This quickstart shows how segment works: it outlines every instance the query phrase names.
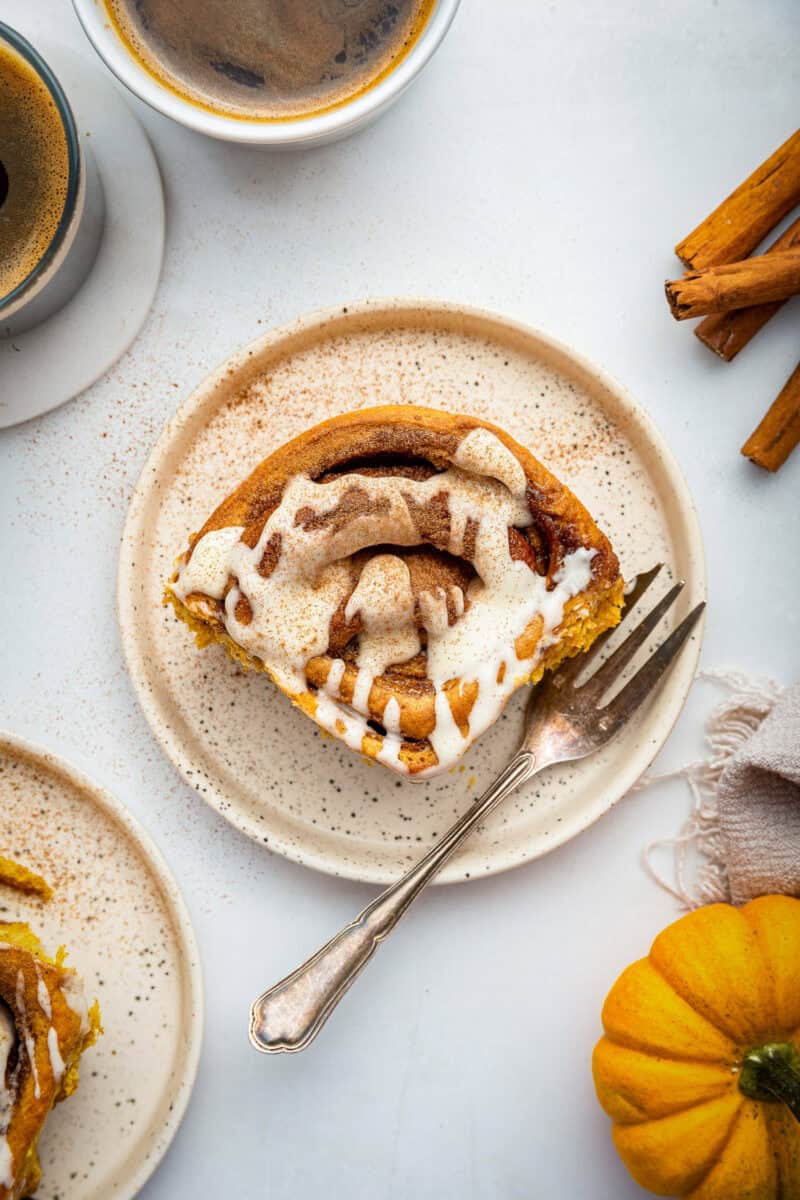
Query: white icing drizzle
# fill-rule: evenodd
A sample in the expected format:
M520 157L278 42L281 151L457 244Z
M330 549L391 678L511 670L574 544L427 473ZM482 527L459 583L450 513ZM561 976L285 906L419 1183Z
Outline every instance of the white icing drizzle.
M61 1053L56 1029L51 1025L48 1031L48 1048L52 1072L55 1082L59 1083L64 1074L65 1066Z
M37 998L40 1007L49 1021L52 1021L52 1007L49 993L41 973L40 967L37 962L36 966L37 986Z
M10 1123L14 1099L14 1090L7 1080L8 1064L11 1052L16 1042L16 1030L12 1016L6 1005L0 1000L0 1185L10 1189L14 1182L13 1162L9 1144L6 1136Z
M241 529L234 527L227 527L207 533L202 539L202 549L193 555L192 566L192 578L194 590L215 598L221 598L229 576L228 556L240 537Z
M338 697L341 681L344 674L346 665L343 659L333 659L329 672L324 685L324 690L332 697Z
M7 1085L6 1080L9 1058L16 1041L16 1030L12 1015L6 1005L0 1000L0 1132L4 1132L7 1128L13 1101L12 1091Z
M420 639L413 622L415 605L408 566L399 556L387 554L377 555L366 563L345 609L345 617L349 622L358 613L363 623L363 631L360 636L358 658L359 673L352 705L359 712L366 712L366 703L373 679L383 674L388 666L408 661L420 651Z
M363 738L367 728L365 718L346 706L335 703L325 692L320 692L317 697L317 705L314 718L322 728L341 740L352 750L361 751Z
M369 699L373 683L388 667L410 661L421 649L408 566L400 556L383 552L367 561L353 590L348 556L375 544L410 546L422 543L412 512L445 495L449 512L449 552L462 558L468 525L476 531L473 565L477 573L465 596L460 587L438 588L418 596L419 618L427 633L427 675L434 688L435 729L429 737L439 763L415 778L436 774L455 763L469 744L494 721L514 688L530 675L562 619L565 604L590 583L594 550L579 548L565 558L548 591L546 580L509 554L508 529L532 524L524 469L513 453L491 432L479 427L462 438L450 469L422 481L400 476L341 475L322 485L300 475L288 480L280 503L268 519L255 548L241 542L242 527L231 527L205 534L181 568L172 589L181 600L196 592L224 602L224 623L232 639L263 663L275 679L293 697L307 691L304 669L311 658L327 652L332 618L345 599L345 620L360 616L356 680L350 706L339 699L345 662L334 659L325 686L316 694L316 721L357 751L368 731ZM383 715L384 738L377 759L404 774L399 704L392 698ZM455 724L444 685L455 679L479 685L465 735ZM538 615L543 629L531 659L519 661L515 641ZM266 578L257 570L268 545L276 546L280 542L276 563ZM236 606L242 594L249 602L251 618L247 623L236 618ZM239 582L224 594L231 575ZM447 599L455 618L451 625Z
M0 1184L10 1190L14 1184L14 1174L12 1157L10 1148L6 1135L0 1135Z
M524 469L514 454L490 431L482 427L478 427L469 432L460 442L453 459L455 465L479 475L488 476L498 480L506 486L511 495L519 499L525 499L527 484Z
M400 720L401 712L399 704L396 698L392 695L387 702L382 716L381 723L389 732L400 733Z
M63 978L59 989L68 1007L80 1019L80 1033L83 1038L90 1032L91 1024L89 1017L87 1004L81 980L76 973L70 972Z
M509 576L507 593L508 609L500 613L495 624L485 618L485 610L475 603L466 613L462 624L471 623L465 640L460 623L453 626L446 637L438 640L429 649L428 675L439 681L459 675L478 684L478 693L469 715L469 743L492 724L514 690L531 675L544 649L554 641L553 632L561 620L566 601L587 586L591 577L591 561L595 550L580 549L567 556L554 579L555 587L548 593L540 576L533 576L540 586L532 588L521 572L531 573L521 562L512 564L520 569ZM451 764L463 753L465 738L455 722L445 690L436 689L436 726L429 738L440 762ZM543 632L531 657L522 661L518 659L514 647L513 630L516 622L510 617L513 612L523 616L522 630L537 613L543 617ZM467 647L473 638L484 647L483 654L476 657L468 668L466 662ZM439 772L437 767L419 773L423 779ZM504 641L503 626L508 615L506 634L510 640Z
M427 591L420 594L419 601L420 611L424 627L432 639L443 635L449 624L447 600L447 593L442 586L437 586L433 592ZM457 592L461 597L461 606L463 612L463 593L461 589L453 587L452 591Z
M400 758L403 740L399 734L387 732L382 739L381 745L375 759L391 769L405 773L405 769Z
M56 1083L60 1082L65 1070L65 1065L61 1055L57 1032L51 1023L48 1032L48 1048L52 1072ZM52 1004L50 994L41 973L38 962L35 967L37 979L37 997L39 1005L48 1020L52 1023Z
M22 1024L23 1040L31 1069L34 1082L34 1094L36 1099L41 1098L41 1091L38 1070L35 1055L35 1045L28 1020L25 996L25 985L24 974L21 968L17 971L16 990L16 1000L18 1014Z

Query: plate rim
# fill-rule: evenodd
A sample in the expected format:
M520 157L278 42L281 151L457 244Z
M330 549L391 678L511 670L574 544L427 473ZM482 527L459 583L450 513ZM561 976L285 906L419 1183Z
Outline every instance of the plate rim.
M202 791L197 787L190 763L186 762L181 739L161 716L145 682L138 678L134 592L137 550L145 538L144 517L152 479L157 479L160 463L180 431L186 429L222 383L230 387L234 379L246 387L248 371L256 377L260 359L266 352L311 330L339 323L356 323L360 317L399 314L440 315L496 324L564 359L612 396L656 453L672 489L688 537L687 549L696 567L700 592L695 601L707 598L707 567L703 540L695 504L679 463L654 421L627 388L606 371L565 342L524 321L479 306L419 297L383 297L339 304L306 313L267 331L228 355L192 389L165 424L146 459L131 494L120 543L117 578L117 611L124 661L138 705L161 750L193 791L237 830L268 851L333 877L383 886L397 879L397 873L380 867L370 870L331 860L323 851L298 849L270 831L269 845L264 845L264 828L257 829L225 796L223 791L206 778ZM707 622L704 611L672 674L676 689L671 706L661 717L657 735L626 760L612 790L615 798L549 837L545 845L530 844L521 854L499 853L481 871L465 876L454 872L448 863L432 883L440 886L490 877L529 863L559 848L589 828L623 798L663 748L682 711L697 670Z
M198 943L187 906L176 879L163 854L142 824L111 792L60 755L22 736L0 726L0 752L9 749L43 766L47 771L59 773L81 793L88 793L101 810L129 837L143 854L154 874L181 942L180 949L182 963L189 990L189 998L195 1019L190 1022L187 1051L182 1060L182 1075L175 1095L154 1145L125 1183L125 1189L115 1193L115 1200L134 1200L164 1159L184 1118L197 1078L205 1031L205 1005L203 975Z

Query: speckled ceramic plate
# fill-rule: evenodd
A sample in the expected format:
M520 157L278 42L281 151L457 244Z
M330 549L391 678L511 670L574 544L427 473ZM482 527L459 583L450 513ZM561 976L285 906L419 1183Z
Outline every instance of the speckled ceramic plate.
M671 454L645 414L609 379L565 347L521 324L480 311L431 302L367 302L306 317L259 340L229 359L185 401L158 441L135 490L123 538L119 579L120 624L129 671L146 717L169 758L202 796L249 836L296 861L343 876L375 882L390 881L417 859L509 758L519 735L524 697L519 692L495 726L478 740L454 772L421 784L407 783L326 737L260 674L245 673L218 648L198 652L187 629L161 603L163 585L188 538L222 500L272 449L335 412L386 403L414 403L476 414L508 429L575 491L612 539L627 577L661 559L689 584L675 620L704 595L703 549L692 501ZM505 803L442 872L441 881L473 878L533 859L584 829L622 797L661 747L679 712L696 668L700 628L646 713L606 750L579 764L550 769Z
M52 953L61 943L68 949L68 963L82 975L88 1000L99 998L105 1033L81 1060L79 1090L52 1111L40 1142L43 1175L36 1200L127 1200L136 1196L165 1153L184 1114L196 1074L202 1038L202 984L194 936L184 904L168 868L146 834L119 803L67 764L9 735L0 733L0 852L41 873L55 889L53 899L46 904L0 885L0 920L26 920Z

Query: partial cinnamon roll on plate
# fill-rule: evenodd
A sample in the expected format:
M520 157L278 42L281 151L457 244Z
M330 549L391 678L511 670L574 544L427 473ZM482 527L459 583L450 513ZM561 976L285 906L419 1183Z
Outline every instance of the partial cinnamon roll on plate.
M0 926L0 1200L19 1200L34 1193L42 1176L37 1149L39 1138L54 1105L70 1096L77 1088L80 1056L95 1042L101 1028L99 1005L95 1002L88 1008L81 979L75 971L65 965L66 952L61 947L53 958L44 951L40 940L26 923L1 921Z
M421 780L454 767L472 742L494 723L512 693L591 644L596 637L619 620L624 588L612 545L574 494L507 433L483 419L410 405L387 405L334 417L306 431L274 452L217 508L180 557L165 594L202 646L216 641L244 665L266 672L282 691L326 731L356 751L411 779Z

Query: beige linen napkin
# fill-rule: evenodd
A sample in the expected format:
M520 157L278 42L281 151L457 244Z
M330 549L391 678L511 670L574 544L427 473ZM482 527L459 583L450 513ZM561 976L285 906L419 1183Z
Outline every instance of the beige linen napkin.
M800 896L800 684L784 689L772 681L752 679L739 675L708 673L704 677L722 683L731 694L710 716L706 731L708 758L671 774L687 778L694 798L694 809L677 839L654 843L645 850L645 862L655 878L689 908L721 900L740 904L760 894L781 893ZM671 845L675 856L675 883L665 880L655 865L653 855L658 846Z
M756 730L733 756L721 774L717 787L717 807L731 899L738 905L760 895L775 893L800 895L800 683L785 690Z

